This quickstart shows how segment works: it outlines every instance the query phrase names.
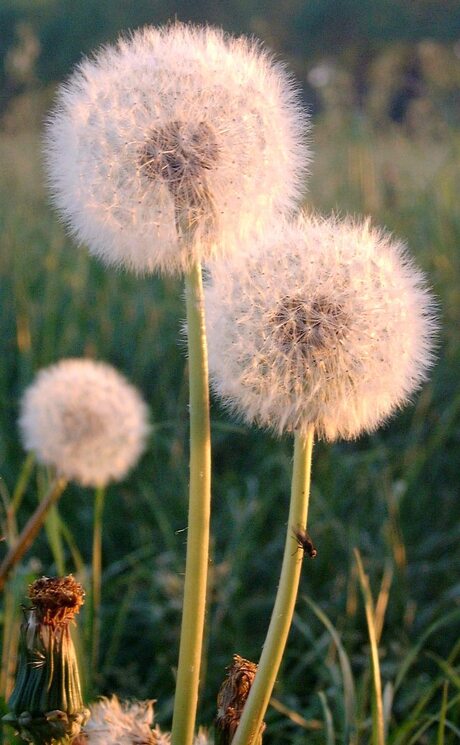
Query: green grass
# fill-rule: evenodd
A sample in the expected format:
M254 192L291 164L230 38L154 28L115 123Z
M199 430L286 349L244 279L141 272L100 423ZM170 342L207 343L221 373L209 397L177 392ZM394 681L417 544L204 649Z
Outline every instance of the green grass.
M353 549L360 551L374 600L376 625L381 631L379 647L384 717L390 745L450 745L458 741L460 724L460 579L460 502L458 491L460 420L459 364L460 272L459 137L452 133L443 140L410 140L397 129L373 134L361 124L339 131L326 123L316 123L314 139L315 156L308 200L315 208L367 213L407 240L418 263L427 271L439 301L442 326L438 361L431 380L409 407L371 438L315 448L309 527L319 554L315 561L305 560L295 622L267 721L266 743L367 745L372 742L372 674L368 632ZM5 503L14 492L24 458L16 427L19 397L37 369L66 356L88 355L111 362L140 387L151 409L153 428L148 451L129 479L108 489L104 520L101 654L97 692L157 698L158 722L169 727L177 659L186 535L188 456L187 384L185 347L181 330L185 313L180 280L136 277L106 270L70 241L46 203L36 134L0 135L0 241L0 451L1 495ZM212 551L203 692L199 720L209 724L214 715L217 690L234 653L258 660L278 582L289 495L292 443L230 421L215 401L212 408L214 460ZM91 559L94 493L71 486L59 504L66 569L86 582ZM11 596L20 603L32 574L55 572L54 557L44 530L14 577L0 620L11 628ZM33 471L17 516L21 526L35 506L44 474Z

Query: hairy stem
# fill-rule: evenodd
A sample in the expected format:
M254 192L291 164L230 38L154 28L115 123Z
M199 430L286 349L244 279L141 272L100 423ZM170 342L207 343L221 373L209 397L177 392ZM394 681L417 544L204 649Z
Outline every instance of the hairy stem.
M32 544L42 527L51 507L57 502L61 495L67 484L67 480L62 477L57 477L52 483L46 495L40 502L37 508L24 527L17 539L14 545L10 549L0 565L0 591L4 587L7 577L12 568L18 563Z
M211 462L207 352L201 267L198 261L186 276L186 293L188 336L190 400L190 485L188 533L183 610L179 656L172 728L172 745L190 745L193 741L200 677L200 668L204 628L209 546L210 504L210 474Z
M312 426L305 436L296 435L295 442L290 509L281 575L277 594L266 639L253 685L244 708L240 723L231 745L255 745L259 740L264 716L267 708L280 666L292 620L299 585L303 554L299 557L300 548L293 534L293 529L306 528L309 501L311 461L314 431Z

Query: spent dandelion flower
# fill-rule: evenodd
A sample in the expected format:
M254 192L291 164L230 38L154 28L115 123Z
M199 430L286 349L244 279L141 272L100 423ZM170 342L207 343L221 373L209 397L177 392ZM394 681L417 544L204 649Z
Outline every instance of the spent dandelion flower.
M66 577L42 577L30 585L29 591L30 607L24 609L24 620L21 630L18 670L15 687L8 703L10 713L3 718L3 722L10 724L19 732L24 740L40 745L51 743L71 742L79 733L89 713L83 703L76 655L69 627L84 601L83 587L70 575Z
M215 721L216 739L219 745L229 745L232 741L239 724L241 716L255 677L257 669L257 665L250 661L235 654L231 665L227 667L227 673L219 691L217 699L217 713ZM265 725L264 723L260 728L259 737L261 738Z
M258 44L245 38L233 38L214 28L175 24L158 28L146 27L101 50L82 62L60 90L55 111L49 119L45 146L49 178L55 204L75 237L108 264L123 265L138 272L187 270L195 260L234 250L251 229L263 222L272 210L292 210L301 194L309 152L305 143L306 117L289 73ZM185 221L195 234L193 248L181 238L180 224Z
M364 221L311 218L301 215L294 221L282 221L272 228L268 238L261 239L246 262L228 262L213 267L212 280L206 292L211 381L215 390L229 406L249 422L254 422L277 431L304 431L312 424L318 436L331 441L340 438L349 439L373 430L406 402L423 381L433 360L433 336L436 329L433 297L427 289L424 277L408 256L403 243Z
M121 374L107 364L86 359L65 359L39 372L35 380L26 391L21 402L20 427L25 448L34 452L39 462L54 467L58 474L86 486L103 487L110 481L122 479L137 461L143 451L148 430L147 409L138 392Z

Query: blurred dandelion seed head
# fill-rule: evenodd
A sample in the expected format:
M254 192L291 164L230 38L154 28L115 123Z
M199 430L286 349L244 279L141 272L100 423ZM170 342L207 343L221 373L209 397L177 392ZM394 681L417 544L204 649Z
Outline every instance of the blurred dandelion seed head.
M408 399L423 381L432 362L433 336L437 326L434 315L435 302L426 288L424 277L407 256L404 245L384 232L352 220L310 218L300 215L295 221L281 220L267 231L268 238L258 238L246 262L234 260L215 265L206 292L211 380L214 388L228 406L249 422L255 422L279 432L305 429L313 423L319 437L329 440L354 438L364 431L372 431Z
M143 450L148 432L147 409L138 392L125 378L109 365L87 359L67 359L39 372L35 380L26 391L21 403L20 427L25 448L34 452L41 463L54 466L59 474L87 486L103 486L110 481L122 479L139 458Z
M275 62L259 45L247 39L229 37L219 30L176 24L161 28L145 27L84 61L60 90L57 106L48 123L45 148L50 183L56 205L73 234L108 264L122 265L139 272L181 272L195 259L232 253L272 211L291 211L302 194L308 156L306 143L307 117L300 107L298 92L283 66ZM176 228L178 211L193 225L194 245L192 249L179 240Z

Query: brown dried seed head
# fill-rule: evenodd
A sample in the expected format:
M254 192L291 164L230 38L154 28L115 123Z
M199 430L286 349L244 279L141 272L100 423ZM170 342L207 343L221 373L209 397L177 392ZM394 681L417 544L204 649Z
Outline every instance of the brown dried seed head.
M40 622L54 627L67 624L71 621L84 602L84 591L81 585L76 581L71 574L66 577L59 577L53 578L43 577L37 580L30 585L28 594Z
M225 734L224 740L221 736L221 742L225 741L230 743L237 729L243 710L257 671L257 665L254 663L235 654L231 665L227 667L227 676L220 689L217 699L217 705L216 728Z

